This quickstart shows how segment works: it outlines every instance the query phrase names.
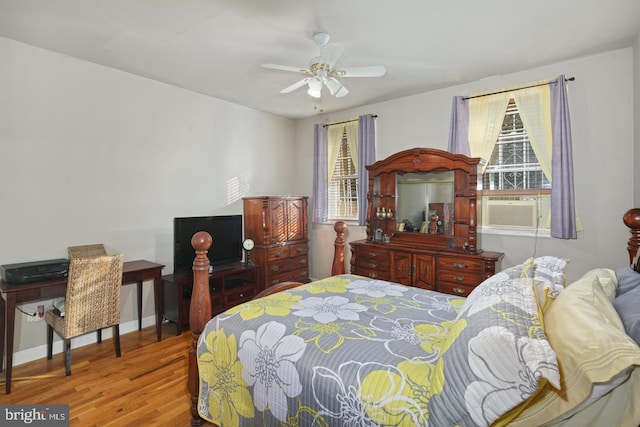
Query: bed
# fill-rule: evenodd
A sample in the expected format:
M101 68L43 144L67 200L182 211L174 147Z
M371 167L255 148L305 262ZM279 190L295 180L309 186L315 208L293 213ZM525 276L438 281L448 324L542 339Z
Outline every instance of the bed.
M307 284L287 283L210 319L206 252L212 241L208 235L195 235L194 288L189 319L193 337L189 358L189 391L191 395L192 426L206 421L222 426L414 426L552 425L575 426L639 426L640 422L640 266L640 209L631 209L622 218L632 234L628 242L630 267L616 270L604 267L589 270L577 281L566 285L564 271L567 260L551 256L532 258L488 278L466 298L454 296L348 274L337 269L331 277ZM340 234L336 240L336 258L342 257L343 243Z

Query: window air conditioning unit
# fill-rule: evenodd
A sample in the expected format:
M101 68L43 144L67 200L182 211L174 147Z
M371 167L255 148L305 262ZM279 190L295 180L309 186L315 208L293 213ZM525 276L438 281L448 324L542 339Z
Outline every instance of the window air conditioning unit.
M526 200L492 199L486 201L486 216L485 225L490 226L537 228L537 200L533 199Z

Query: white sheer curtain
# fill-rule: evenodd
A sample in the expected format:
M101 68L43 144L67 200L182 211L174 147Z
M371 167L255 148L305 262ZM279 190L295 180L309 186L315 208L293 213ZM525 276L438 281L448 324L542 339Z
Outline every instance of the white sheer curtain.
M332 179L333 175L336 165L337 158L339 154L343 135L344 131L344 127L341 123L340 125L333 125L327 126L328 152L328 175L327 177L329 181Z
M482 172L484 172L490 158L500 132L509 100L511 94L505 93L476 97L469 99L469 143L470 153L472 157L479 157L486 160L482 167Z
M518 90L513 92L513 97L516 104L525 129L526 129L530 144L543 170L544 174L551 183L552 179L552 137L551 110L550 89L548 84L541 84L543 85Z
M352 121L347 123L346 123L344 128L346 133L347 142L351 154L355 169L358 170L359 155L358 144L359 139L358 130L359 121Z

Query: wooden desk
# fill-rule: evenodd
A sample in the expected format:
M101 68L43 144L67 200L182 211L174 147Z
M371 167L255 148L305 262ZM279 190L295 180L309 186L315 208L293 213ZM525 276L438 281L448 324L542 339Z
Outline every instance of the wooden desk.
M51 280L20 284L10 284L0 281L0 290L4 295L0 295L0 373L3 367L2 358L4 351L5 333L7 340L6 358L7 362L6 375L6 393L9 394L11 390L11 382L14 336L16 305L23 303L60 297L64 297L66 293L67 278L60 278ZM137 283L138 327L142 328L142 285L145 280L154 280L154 296L156 320L156 328L157 340L161 341L161 334L163 303L163 295L162 272L164 265L142 260L123 262L123 274L122 285Z

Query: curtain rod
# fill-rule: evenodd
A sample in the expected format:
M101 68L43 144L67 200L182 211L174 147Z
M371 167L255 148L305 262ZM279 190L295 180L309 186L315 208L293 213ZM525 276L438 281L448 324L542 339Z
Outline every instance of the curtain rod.
M352 120L347 120L323 124L323 127L325 127L342 124L358 121L360 119L350 119ZM372 115L373 119L377 118L377 115Z
M520 90L528 88L541 86L549 84L555 84L555 81L548 81L550 82L536 84L517 88L513 89L507 89L490 93L488 93L477 95L465 97L463 97L464 100L492 95L503 93ZM574 81L576 77L567 77L569 78L565 78L565 82L570 81Z

